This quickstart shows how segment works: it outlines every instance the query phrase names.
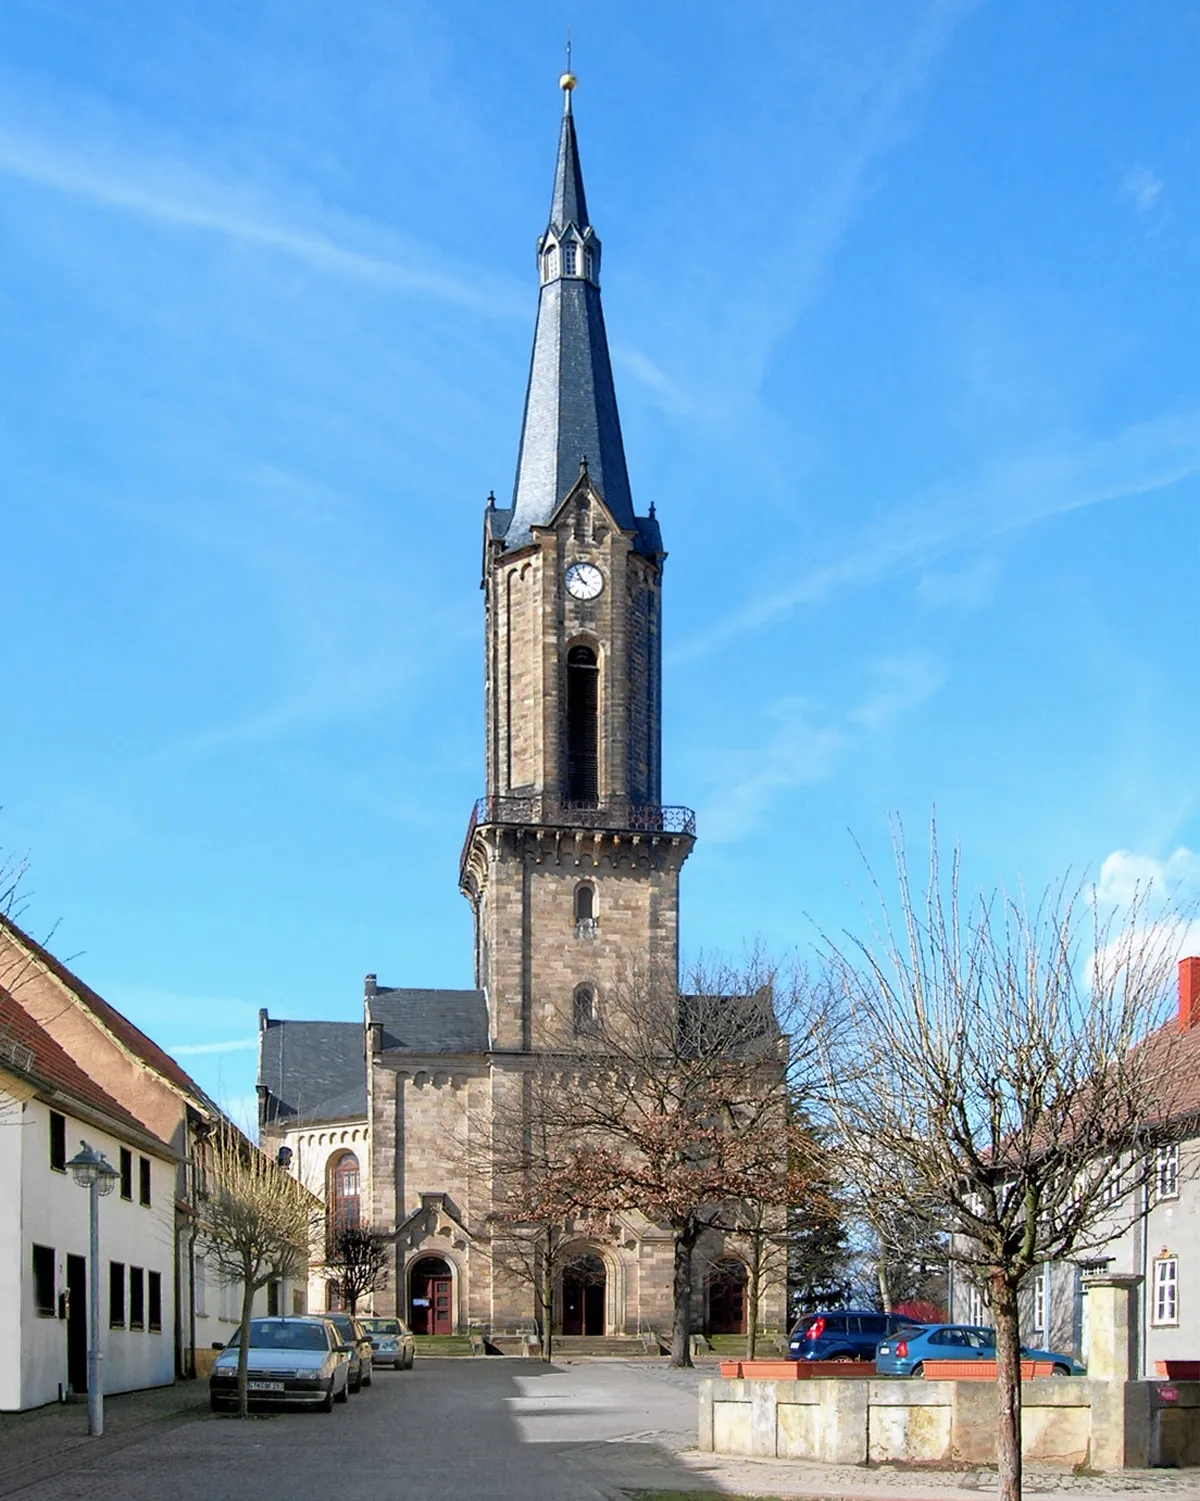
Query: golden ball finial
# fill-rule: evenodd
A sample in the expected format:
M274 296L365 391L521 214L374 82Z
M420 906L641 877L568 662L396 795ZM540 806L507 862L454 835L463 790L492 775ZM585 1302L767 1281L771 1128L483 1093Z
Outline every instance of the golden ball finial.
M575 75L569 71L562 74L559 81L560 88L567 92L573 91L578 83Z

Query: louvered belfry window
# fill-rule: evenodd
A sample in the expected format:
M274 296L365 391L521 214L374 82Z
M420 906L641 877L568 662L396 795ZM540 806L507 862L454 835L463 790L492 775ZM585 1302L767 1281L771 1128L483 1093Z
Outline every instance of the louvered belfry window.
M567 699L568 739L567 796L572 801L595 804L598 800L598 667L594 650L581 646L569 649L567 665Z

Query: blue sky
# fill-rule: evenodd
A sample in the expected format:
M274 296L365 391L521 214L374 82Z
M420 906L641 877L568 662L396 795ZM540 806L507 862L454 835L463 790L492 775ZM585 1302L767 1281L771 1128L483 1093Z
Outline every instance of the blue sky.
M0 744L0 845L31 854L26 923L235 1107L253 1094L255 1014L355 1017L365 971L390 984L470 984L470 921L455 870L470 804L482 789L480 523L486 493L511 490L536 299L532 249L549 207L564 26L574 19L577 118L591 214L605 245L605 303L636 503L656 502L667 544L664 798L697 808L701 835L684 880L686 949L803 948L814 930L862 926L866 856L886 866L892 814L919 834L936 804L943 840L962 840L971 881L1039 886L1069 867L1101 876L1115 895L1139 872L1198 887L1196 601L1200 546L1200 16L1170 0L1116 6L1066 0L605 3L573 17L552 4L176 0L7 0L0 14L0 453L8 711Z

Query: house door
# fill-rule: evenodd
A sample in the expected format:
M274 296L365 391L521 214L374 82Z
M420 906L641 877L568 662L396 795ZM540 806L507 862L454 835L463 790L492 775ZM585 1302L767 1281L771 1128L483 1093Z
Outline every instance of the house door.
M67 1298L66 1336L67 1340L67 1376L69 1387L73 1392L81 1394L87 1391L87 1353L88 1347L87 1308L88 1292L87 1287L86 1258L69 1254L66 1262Z
M564 1269L562 1281L562 1307L561 1332L565 1335L603 1336L605 1329L606 1274L603 1261L599 1257L587 1255L579 1258Z
M453 1283L450 1267L444 1259L437 1257L421 1257L412 1267L410 1273L410 1323L414 1333L420 1335L449 1334L454 1333Z
M746 1329L746 1311L747 1269L741 1261L730 1258L718 1262L711 1272L708 1285L708 1334L733 1334L744 1333Z

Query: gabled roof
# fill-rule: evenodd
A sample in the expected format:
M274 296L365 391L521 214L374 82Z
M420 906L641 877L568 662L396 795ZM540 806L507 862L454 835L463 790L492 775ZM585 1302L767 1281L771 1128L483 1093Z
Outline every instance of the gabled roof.
M486 997L484 991L377 987L367 998L367 1019L382 1025L382 1047L384 1051L403 1051L424 1054L478 1054L488 1051L489 1037Z
M206 1111L217 1113L217 1108L200 1087L172 1057L43 947L8 918L0 913L0 929L9 935L60 982L84 1009L90 1012L118 1043Z
M0 985L0 1068L11 1068L37 1085L43 1086L106 1117L111 1121L115 1134L126 1133L140 1143L160 1148L162 1155L174 1161L176 1155L168 1145L163 1143L93 1079L29 1014L9 991Z
M364 1032L361 1022L288 1021L267 1019L260 1033L259 1084L269 1089L268 1120L285 1128L309 1123L356 1119L367 1116L367 1098Z

